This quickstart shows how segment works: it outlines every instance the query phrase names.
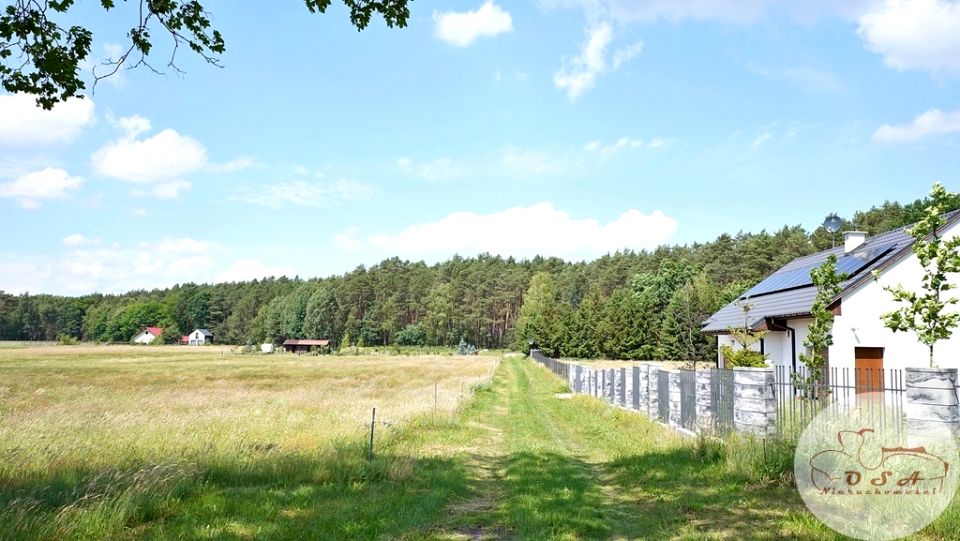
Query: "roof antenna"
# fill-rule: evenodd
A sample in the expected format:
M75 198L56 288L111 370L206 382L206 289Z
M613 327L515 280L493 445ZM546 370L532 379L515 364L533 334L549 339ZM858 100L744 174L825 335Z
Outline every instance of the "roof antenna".
M832 246L835 249L836 241L835 233L839 231L842 225L842 221L834 211L826 216L822 225L825 230L831 234Z

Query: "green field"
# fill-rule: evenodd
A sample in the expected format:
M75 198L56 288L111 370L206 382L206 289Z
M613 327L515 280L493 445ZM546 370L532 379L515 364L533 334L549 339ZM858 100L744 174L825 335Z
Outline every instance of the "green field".
M590 398L564 396L565 383L524 358L427 356L321 357L221 355L219 348L104 347L6 348L0 351L0 539L831 539L835 537L808 514L789 483L749 468L737 472L724 450L684 439L634 413L617 410ZM928 539L956 539L957 513L951 511L922 536ZM379 408L375 459L364 458L370 408Z

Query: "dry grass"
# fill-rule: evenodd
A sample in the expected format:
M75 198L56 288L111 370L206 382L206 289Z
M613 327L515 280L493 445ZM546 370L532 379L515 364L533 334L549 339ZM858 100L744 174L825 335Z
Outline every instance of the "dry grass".
M378 437L387 440L409 420L429 413L447 417L474 385L490 376L498 360L493 357L409 356L401 357L258 355L236 355L227 347L50 346L0 349L0 523L15 524L11 531L0 526L0 536L44 537L48 535L83 537L93 531L102 535L164 511L149 508L151 501L163 505L185 485L218 473L283 476L285 471L362 441L369 430L371 409L377 407ZM404 476L403 465L391 465L391 476ZM314 471L313 476L321 480L337 472Z

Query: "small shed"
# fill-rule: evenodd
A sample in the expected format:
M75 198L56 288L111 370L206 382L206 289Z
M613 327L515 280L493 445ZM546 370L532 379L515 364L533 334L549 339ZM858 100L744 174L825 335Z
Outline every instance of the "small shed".
M197 329L189 335L189 345L204 345L213 343L213 334L209 330L203 329Z
M262 353L274 353L274 348L275 350L274 344L270 343L263 343L265 344L261 344L260 349Z
M283 346L285 351L298 354L310 352L311 348L316 347L329 347L330 341L326 339L319 340L303 339L299 340L291 339L284 341Z

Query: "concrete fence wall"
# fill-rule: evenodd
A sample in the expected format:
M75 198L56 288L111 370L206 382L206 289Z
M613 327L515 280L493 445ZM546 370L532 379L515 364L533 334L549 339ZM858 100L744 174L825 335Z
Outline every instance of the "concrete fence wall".
M592 396L618 407L637 411L658 420L660 409L660 371L667 370L667 387L663 396L668 397L667 425L692 431L714 431L720 418L731 414L713 410L719 404L730 404L719 397L733 395L732 428L737 431L762 436L774 435L778 429L779 399L774 368L734 368L730 379L728 371L698 370L695 375L694 398L684 394L691 385L681 386L681 371L664 369L655 363L642 363L630 367L602 369L550 359L533 349L530 357L567 380L572 392ZM919 434L946 431L960 436L960 400L958 396L958 369L907 368L905 372L906 387L904 409L908 431ZM681 418L681 403L694 404L695 419L691 426L690 418ZM719 389L727 389L728 394L714 395Z
M659 367L655 365L647 364L648 374L647 401L647 415L651 418L656 418L659 410L659 393L658 389L659 377Z
M677 370L668 370L668 374L669 389L668 393L669 399L669 420L668 424L673 427L677 428L681 426L680 412L681 406L680 372Z
M952 368L906 368L906 403L904 408L907 419L907 428L910 434L916 436L935 436L950 435L957 436L960 425L960 401L958 401L957 387L958 371Z
M714 384L712 380L713 374L711 370L698 370L696 374L696 411L697 427L700 429L706 429L713 425L713 415L712 406L713 398L712 394Z
M775 383L773 369L736 367L734 371L734 425L736 430L761 435L771 435L777 431L777 402L775 392Z

